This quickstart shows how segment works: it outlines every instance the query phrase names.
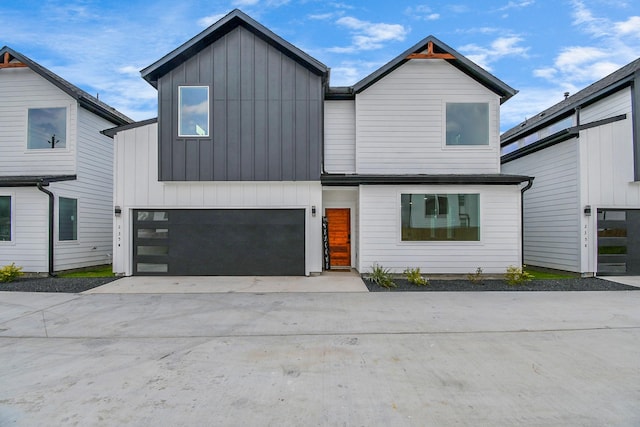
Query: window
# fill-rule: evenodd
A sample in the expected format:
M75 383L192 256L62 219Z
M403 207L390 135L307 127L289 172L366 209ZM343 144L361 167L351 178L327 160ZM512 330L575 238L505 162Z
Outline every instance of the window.
M401 241L480 241L480 217L479 194L401 194Z
M11 224L11 196L0 196L0 241L12 241Z
M45 149L66 148L66 138L67 108L33 108L28 110L28 124L27 149Z
M476 146L489 144L489 107L488 103L446 103L446 146L471 145Z
M179 88L179 105L178 118L179 136L184 137L204 137L209 136L209 88L205 86L184 86Z
M75 199L60 197L59 200L59 241L73 241L77 240L77 200Z

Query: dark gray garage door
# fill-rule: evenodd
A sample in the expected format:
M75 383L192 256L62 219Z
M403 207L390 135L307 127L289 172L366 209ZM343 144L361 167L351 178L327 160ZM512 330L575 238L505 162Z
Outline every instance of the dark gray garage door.
M597 209L598 216L597 220L598 228L598 274L624 275L625 274L636 275L640 274L640 210Z
M134 210L133 250L134 274L139 275L305 275L305 211L301 209L235 209L223 210Z

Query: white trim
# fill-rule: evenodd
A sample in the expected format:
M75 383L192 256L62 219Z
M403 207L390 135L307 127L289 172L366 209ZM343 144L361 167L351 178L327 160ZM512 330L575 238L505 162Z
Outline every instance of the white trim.
M54 229L55 241L57 245L62 245L66 246L73 245L78 245L80 242L80 198L76 197L70 197L63 194L55 194L54 215ZM60 222L60 198L70 199L76 201L76 240L60 240L59 224Z
M0 196L10 197L10 231L11 239L7 241L0 241L0 245L5 246L11 246L16 244L15 227L15 221L16 217L15 204L16 197L15 192L9 192L1 191Z
M200 138L209 137L211 132L210 133L211 122L210 124L211 114L210 93L209 86L203 85L179 85L178 88L178 137L185 138ZM205 88L207 92L207 127L206 134L202 135L195 135L191 134L187 135L183 135L181 132L182 126L182 116L181 112L182 102L181 103L182 97L182 88Z
M483 151L492 150L493 148L492 143L491 145L493 128L491 116L493 105L491 101L484 99L475 100L471 99L460 100L450 99L442 99L442 150L464 150ZM447 128L447 117L446 110L447 104L487 104L487 120L488 122L487 143L480 145L467 145L463 144L459 145L448 145L446 140Z
M70 113L71 111L71 104L61 105L59 102L54 104L48 105L29 106L25 107L24 116L25 116L24 121L25 138L24 143L25 154L40 153L44 152L53 153L69 153L71 121ZM66 112L65 115L66 122L65 137L65 146L61 148L29 148L29 110L36 109L52 109L54 108L64 108Z

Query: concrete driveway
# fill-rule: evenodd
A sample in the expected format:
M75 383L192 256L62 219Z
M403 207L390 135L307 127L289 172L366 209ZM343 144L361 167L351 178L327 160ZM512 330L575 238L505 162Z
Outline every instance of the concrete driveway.
M0 425L183 426L351 426L569 426L640 426L640 292L605 292L363 293L71 294L0 293Z

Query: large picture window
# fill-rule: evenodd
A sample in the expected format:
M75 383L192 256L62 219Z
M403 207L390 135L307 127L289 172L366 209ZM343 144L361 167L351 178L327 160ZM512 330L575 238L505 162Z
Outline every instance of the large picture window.
M11 224L11 196L0 196L0 241L12 241Z
M178 116L179 136L184 137L205 137L209 136L209 88L206 86L181 86L179 89L179 107Z
M73 241L77 240L77 200L75 199L60 197L59 200L59 241Z
M401 194L401 241L480 241L480 217L479 194Z
M28 110L28 121L27 144L27 149L46 149L65 148L67 135L66 131L67 119L67 108L32 108Z
M488 103L446 103L446 146L470 145L472 146L489 145L489 107Z

